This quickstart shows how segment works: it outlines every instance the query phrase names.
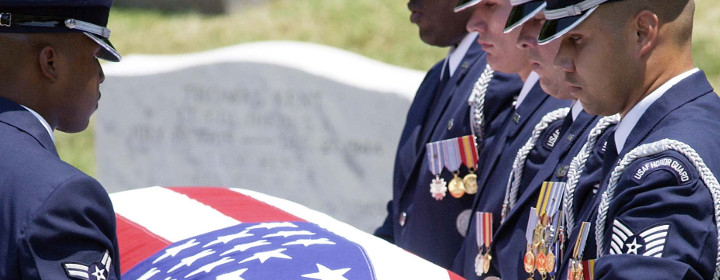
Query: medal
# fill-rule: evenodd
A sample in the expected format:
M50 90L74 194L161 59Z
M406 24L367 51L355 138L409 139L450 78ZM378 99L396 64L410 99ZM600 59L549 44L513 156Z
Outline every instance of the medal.
M531 207L529 215L528 222L526 229L526 240L527 244L526 248L526 252L523 259L523 263L524 269L529 275L528 279L532 279L535 271L536 258L533 252L537 245L536 228L538 221L537 213L535 208Z
M546 266L545 270L549 273L552 273L555 269L556 262L556 258L552 250L546 255Z
M483 264L483 269L484 273L488 273L490 266L490 265L492 258L489 252L486 252L486 253L483 258L484 259Z
M573 280L583 280L583 268L582 255L587 239L589 232L590 226L590 222L582 222L579 231L573 251L573 257L569 273ZM569 276L568 279L572 279Z
M453 174L454 178L450 182L448 186L448 190L453 197L458 198L462 197L465 193L465 187L462 179L458 178L459 169L462 162L461 156L457 139L453 138L454 139L450 139L442 141L442 145L445 162L445 168Z
M527 250L527 251L524 257L524 268L526 272L532 275L534 273L535 267L535 258L531 250Z
M469 172L463 179L464 184L466 193L470 194L474 194L478 192L477 179L477 175L473 173L477 166L478 159L478 155L475 138L472 134L467 136L457 138L459 149L460 147L460 154L463 164L468 168Z
M492 213L486 212L476 212L476 234L477 232L476 240L478 247L478 254L475 260L475 271L477 276L481 276L489 271L490 265L492 258L490 254L490 248L492 241L492 233L493 229L492 224Z
M439 142L426 143L427 158L429 165L429 171L436 177L431 181L430 188L431 197L438 201L444 198L447 190L446 183L440 176L443 166L443 150Z
M582 280L584 279L583 274L583 269L582 264L580 261L576 261L578 262L575 262L574 280Z
M484 261L485 259L483 255L479 253L476 257L475 260L474 266L476 275L479 276L481 276L485 273L484 268L485 266Z
M536 267L537 271L541 274L545 274L547 272L546 269L546 257L545 253L540 250L537 255L536 260Z

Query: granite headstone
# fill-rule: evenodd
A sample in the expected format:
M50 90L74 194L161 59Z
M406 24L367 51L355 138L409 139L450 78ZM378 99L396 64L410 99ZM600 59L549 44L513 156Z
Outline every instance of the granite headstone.
M166 186L220 186L245 188L288 199L319 210L369 232L380 225L385 214L385 204L390 197L394 157L398 140L411 99L424 73L389 65L331 47L299 42L259 42L194 54L163 56L130 55L120 63L104 65L106 80L101 86L102 97L95 121L96 147L99 180L111 192L157 185Z

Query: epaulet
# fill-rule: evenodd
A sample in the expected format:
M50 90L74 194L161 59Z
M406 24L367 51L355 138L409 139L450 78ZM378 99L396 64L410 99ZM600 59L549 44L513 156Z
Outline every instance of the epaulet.
M606 191L602 194L602 198L598 210L596 229L597 256L602 258L603 244L603 238L605 230L608 210L610 202L614 197L615 190L618 184L619 179L629 165L637 160L659 154L668 151L673 151L677 152L688 159L689 161L698 172L701 180L705 183L712 196L714 207L714 213L718 242L715 271L713 279L720 279L720 185L712 172L706 165L698 153L690 146L680 141L668 139L664 139L655 142L641 145L635 148L624 156L623 158L612 171Z
M521 179L526 159L530 152L535 146L538 140L545 130L553 123L566 117L570 111L570 107L563 107L547 113L535 127L530 137L521 149L519 149L515 158L506 188L501 215L503 222L507 213L514 205L517 199L517 193Z
M579 153L572 160L568 171L566 188L563 197L563 211L567 226L569 229L573 228L574 223L573 204L574 195L579 179L584 171L585 165L589 157L593 152L597 141L604 132L610 127L617 124L621 116L617 115L608 116L601 118L589 134L586 142Z
M475 83L471 94L468 100L468 104L471 108L471 122L472 120L471 128L472 132L476 137L476 145L479 154L482 149L484 137L484 108L485 98L488 86L494 75L494 70L487 64L483 72Z

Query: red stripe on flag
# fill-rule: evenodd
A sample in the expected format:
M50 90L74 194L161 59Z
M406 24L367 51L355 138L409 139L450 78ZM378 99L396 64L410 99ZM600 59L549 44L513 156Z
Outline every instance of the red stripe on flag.
M116 213L117 235L119 246L120 256L122 256L120 269L123 274L140 262L144 260L166 247L172 243L158 236L141 226Z
M169 189L182 194L211 207L220 212L230 217L242 222L252 223L259 222L280 222L305 221L299 218L277 208L257 200L253 198L225 188L215 187L169 187Z
M453 272L448 270L449 278L451 280L464 280L466 279L462 277Z

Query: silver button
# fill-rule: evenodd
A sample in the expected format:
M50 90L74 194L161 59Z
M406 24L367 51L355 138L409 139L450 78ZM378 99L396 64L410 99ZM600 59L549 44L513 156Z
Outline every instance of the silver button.
M402 212L400 215L399 220L399 224L402 228L406 223L407 219L407 214L406 212Z
M448 130L451 130L453 128L454 124L454 119L450 119L448 122Z

